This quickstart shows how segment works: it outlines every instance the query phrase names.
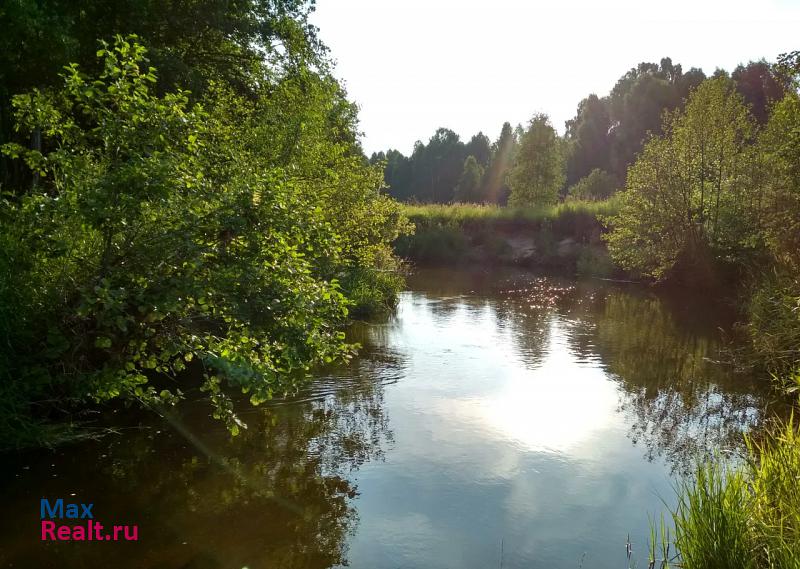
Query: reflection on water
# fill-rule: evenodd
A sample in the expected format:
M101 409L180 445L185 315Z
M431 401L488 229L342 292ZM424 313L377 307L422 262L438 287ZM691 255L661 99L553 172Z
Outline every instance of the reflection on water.
M487 568L502 567L578 567L619 567L624 560L624 541L629 532L642 560L649 516L658 515L671 497L672 478L700 455L737 450L743 431L757 424L766 398L753 382L714 363L723 316L703 304L663 300L641 289L597 281L581 282L514 272L500 274L433 271L415 275L394 316L380 323L355 325L349 335L366 347L349 368L322 371L305 392L248 413L249 430L234 440L200 412L190 409L170 421L128 430L113 440L3 459L1 494L7 514L0 524L0 566L212 568L221 567L330 567L349 563L353 568L440 567ZM93 501L98 519L140 525L139 544L38 543L38 498L70 496L79 501Z
M719 357L718 333L710 325L713 321L684 322L682 327L664 305L655 298L639 299L618 292L607 295L602 315L597 321L597 345L615 379L621 382L624 392L621 403L635 418L630 435L633 440L645 444L649 459L664 453L674 467L685 470L700 456L710 457L716 452L729 453L741 448L743 431L757 424L761 407L767 394L763 384L760 392L754 383L733 372L728 366L713 364Z
M397 364L390 355L376 353L375 359L356 362L352 368L319 379L303 396L251 411L244 416L249 428L232 440L223 428L198 411L171 417L168 423L127 430L115 441L64 449L54 454L23 455L4 462L3 502L10 514L0 522L0 567L166 567L207 569L226 568L325 568L344 562L348 539L359 520L353 502L358 490L349 475L366 461L381 460L392 438L383 404L382 383L392 381ZM139 524L139 543L38 543L39 500L41 496L94 503L94 513L99 523Z

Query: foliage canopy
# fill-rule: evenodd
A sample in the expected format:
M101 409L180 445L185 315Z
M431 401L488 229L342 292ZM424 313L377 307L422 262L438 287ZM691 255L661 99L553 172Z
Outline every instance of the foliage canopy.
M113 45L104 44L97 54L102 70L93 78L75 64L68 66L61 90L36 91L14 98L18 129L42 134L42 150L9 142L2 150L11 157L22 159L35 175L32 187L21 196L7 195L0 205L2 254L0 284L1 337L0 370L3 400L20 403L14 413L3 413L3 430L14 430L26 416L30 402L56 394L67 399L101 401L121 397L156 406L176 401L188 387L199 386L234 433L240 428L224 385L243 391L255 405L292 386L312 365L348 358L352 352L340 329L356 300L378 304L391 302L396 286L389 243L406 227L394 203L380 193L382 172L365 164L355 141L355 110L334 80L305 68L292 69L263 86L265 93L254 102L233 92L226 84L211 84L201 102L192 102L184 90L155 95L156 75L136 37L117 37Z

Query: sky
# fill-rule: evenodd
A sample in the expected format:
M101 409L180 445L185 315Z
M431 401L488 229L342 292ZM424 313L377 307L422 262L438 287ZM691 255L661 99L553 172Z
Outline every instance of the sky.
M350 98L359 105L363 147L367 153L394 148L409 155L416 140L427 141L439 126L451 128L465 141L480 130L495 141L504 122L525 123L537 112L547 112L556 128L563 134L565 121L573 117L579 101L591 93L606 95L620 76L643 60L657 62L667 55L686 70L696 66L711 74L717 67L731 71L739 63L763 58L773 62L779 53L800 49L797 32L800 21L800 0L674 0L669 2L642 0L553 0L544 2L533 0L319 0L310 21L320 28L320 36L336 62L336 76L344 83Z

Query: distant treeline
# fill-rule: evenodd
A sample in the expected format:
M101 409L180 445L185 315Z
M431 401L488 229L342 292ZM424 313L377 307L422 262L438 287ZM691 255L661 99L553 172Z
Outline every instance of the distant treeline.
M778 55L776 63L756 62L707 77L697 69L685 74L667 58L659 64L642 64L625 75L606 98L591 96L580 104L576 118L568 122L565 136L558 135L546 115L536 114L525 128L506 125L493 146L480 133L463 145L452 131L440 129L427 145L418 143L410 159L391 151L386 157L385 180L397 198L424 203L411 214L417 230L413 237L400 239L398 251L417 261L441 263L463 258L524 261L594 274L620 269L632 277L707 292L710 298L729 296L740 305L744 329L750 334L754 360L798 391L800 386L800 133L800 51ZM539 223L517 228L512 235L515 245L527 239L529 252L504 251L502 226L486 221L495 218L541 218ZM562 215L557 205L579 207L582 216ZM505 202L511 207L475 207L464 202ZM461 206L443 207L430 202L463 202ZM614 206L611 213L600 211L607 204Z
M558 136L545 115L537 115L530 123L546 136L541 137L529 154L541 156L550 154L553 162L550 184L555 192L546 192L547 198L572 196L584 199L602 199L624 186L628 167L635 161L650 133L662 135L663 116L666 111L682 110L690 93L708 77L701 69L692 68L685 72L669 58L663 58L659 63L643 62L625 73L606 97L591 94L579 103L575 117L567 122L564 137ZM482 131L465 143L451 129L439 128L426 144L418 141L409 157L394 149L371 154L370 162L374 164L385 162L385 179L391 195L399 200L429 203L470 202L507 203L510 193L509 180L515 165L523 166L519 150L529 129L505 122L493 143ZM753 117L760 126L766 124L770 103L783 99L788 83L764 60L738 66L731 74L718 68L712 75L729 77L748 106ZM547 135L553 140L548 144Z

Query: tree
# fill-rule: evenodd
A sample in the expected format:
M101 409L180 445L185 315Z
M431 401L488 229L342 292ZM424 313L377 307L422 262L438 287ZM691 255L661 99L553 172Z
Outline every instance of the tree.
M659 136L662 132L662 116L665 111L682 107L691 90L704 80L705 76L701 70L693 68L684 74L679 64L673 64L670 58L663 58L660 63L642 62L619 79L606 100L611 121L609 136L611 151L609 172L622 182L624 182L629 165L633 163L648 137L648 132Z
M20 141L13 136L11 97L16 94L58 85L62 68L72 61L91 74L102 71L95 56L98 39L110 41L117 35L137 34L139 43L148 50L150 62L159 69L157 91L162 94L179 87L191 91L186 95L192 100L199 100L212 82L222 82L239 94L254 98L264 84L266 76L274 76L283 68L312 68L324 71L327 66L324 47L316 37L316 28L308 23L308 15L313 9L313 2L304 0L245 0L234 2L215 0L199 0L188 2L143 2L139 0L112 0L101 2L73 2L61 0L21 0L3 3L0 13L0 118L0 144L10 141ZM0 182L9 189L24 183L25 175L7 160L0 160Z
M481 132L479 132L471 138L465 147L465 153L469 156L473 156L481 167L485 168L488 166L491 155L491 145L488 137Z
M611 163L611 155L610 136L611 120L606 102L593 94L579 103L577 116L573 120L567 121L565 137L569 142L569 150L567 164L567 184L571 185L596 169L608 171Z
M481 201L481 182L484 174L484 170L473 155L469 155L465 161L462 173L458 183L455 189L455 200L464 203Z
M445 203L453 199L463 173L465 160L472 155L484 175L477 189L471 191L471 201L483 201L506 204L509 192L506 181L516 150L518 135L509 123L505 123L497 141L491 145L487 136L480 132L475 135L465 144L461 142L458 135L450 129L439 128L426 144L418 140L410 157L406 157L396 150L390 150L385 153L374 153L370 160L373 164L385 158L384 175L391 195L401 200L418 200L424 202Z
M540 206L555 203L565 180L562 142L546 115L538 114L532 118L519 143L519 149L509 176L509 183L511 190L509 205L518 206Z
M764 209L767 241L779 264L787 268L789 273L800 274L800 96L795 92L790 92L774 106L769 121L760 137L760 149L764 154L769 174L765 179L766 198L764 202Z
M679 77L676 82L677 94L681 107L685 103L692 91L698 87L706 78L705 73L701 69L693 67Z
M439 128L429 142L426 149L430 167L430 179L429 194L431 201L438 203L445 203L451 201L455 187L458 183L463 167L465 148L458 135L450 129Z
M654 74L644 74L635 81L622 101L622 116L618 121L613 131L615 168L617 172L624 173L627 166L632 163L647 137L648 133L661 134L662 114L665 110L673 109L678 103L674 90L667 80Z
M787 385L795 389L800 385L800 281L800 168L800 97L796 90L800 73L800 58L796 52L780 59L787 81L793 88L772 107L769 119L759 138L759 149L763 156L766 172L763 177L764 191L762 214L765 240L769 250L771 263L768 269L761 272L748 306L748 328L755 351L775 376L787 379Z
M669 114L664 121L664 136L651 138L629 173L620 213L610 220L612 230L607 238L612 257L623 267L659 279L672 276L679 260L685 261L684 271L697 271L690 278L705 283L712 261L732 261L759 246L759 204L762 197L757 184L759 161L752 147L755 126L742 98L736 91L731 80L719 77L707 80L690 96L685 111Z
M779 75L775 73L766 61L762 60L755 62L751 61L746 66L739 64L730 76L736 84L736 89L743 97L757 123L762 125L767 123L769 106L773 103L781 100L786 92L786 85Z
M410 160L397 150L391 149L386 152L386 162L384 170L384 179L389 188L389 193L395 198L402 201L408 200L413 194L413 188L411 184L412 166Z

